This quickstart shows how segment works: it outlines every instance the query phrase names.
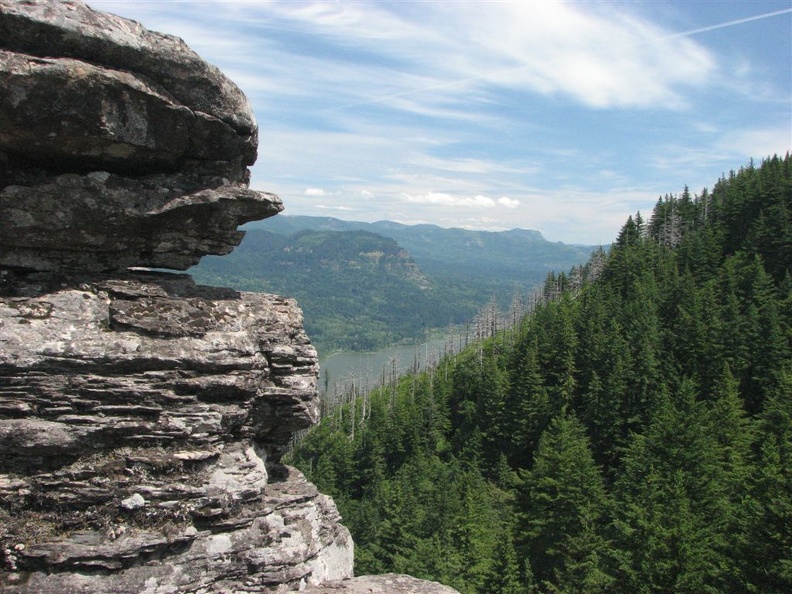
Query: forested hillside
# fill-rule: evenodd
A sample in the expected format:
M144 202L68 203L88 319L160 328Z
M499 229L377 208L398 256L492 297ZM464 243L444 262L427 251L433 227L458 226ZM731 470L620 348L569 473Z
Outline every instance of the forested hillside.
M525 292L539 285L549 270L563 270L585 261L592 249L548 242L536 231L483 232L441 228L429 225L408 226L386 221L372 224L343 221L331 218L279 216L249 225L243 243L227 256L205 258L189 271L198 282L250 291L274 292L295 297L304 311L306 329L322 354L335 350L372 350L404 342L411 343L425 339L428 330L469 322L479 309L494 298L507 305L516 293Z
M549 272L566 270L585 261L592 251L592 247L571 245L546 240L539 231L520 229L499 232L481 231L456 228L447 229L432 225L406 225L389 221L370 223L347 221L326 217L288 216L275 217L247 224L250 229L263 229L276 233L290 235L306 230L319 231L367 231L395 240L408 252L423 271L445 286L466 286L480 295L479 307L495 295L502 296L501 304L508 304L515 289L527 290L539 286Z
M792 593L792 169L790 155L739 169L697 196L685 191L661 198L649 217L630 216L608 254L598 251L584 269L547 278L544 300L509 331L491 327L488 338L424 370L365 394L353 394L297 445L292 458L322 490L334 496L357 543L357 572L404 572L445 582L464 593L497 594L554 593Z
M230 256L206 258L190 271L197 281L211 285L228 286L241 290L289 295L295 297L305 313L305 328L321 353L340 349L364 351L424 337L427 329L462 323L473 317L483 298L479 295L442 286L428 277L416 266L409 253L394 240L367 231L302 231L286 236L252 228L244 242Z

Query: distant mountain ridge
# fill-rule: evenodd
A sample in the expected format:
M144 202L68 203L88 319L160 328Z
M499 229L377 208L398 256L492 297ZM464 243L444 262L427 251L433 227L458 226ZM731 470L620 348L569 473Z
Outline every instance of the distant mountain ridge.
M416 263L425 273L439 280L468 281L475 277L480 282L493 281L488 283L495 292L500 293L506 283L512 290L525 286L535 286L542 282L550 271L565 270L588 259L593 247L570 245L546 240L539 231L520 229L496 232L441 227L429 224L407 225L390 221L380 221L373 223L346 221L330 217L319 217L281 215L246 225L244 229L263 229L287 236L302 230L325 231L368 231L393 239L409 252Z
M430 233L460 232L464 235L474 236L487 235L514 235L527 237L540 241L546 241L540 231L515 228L507 231L494 231L472 230L460 228L446 228L431 224L421 224L409 225L392 221L382 220L371 223L359 221L351 221L343 220L332 217L318 217L314 216L282 214L278 216L246 224L243 228L247 229L258 228L265 228L274 232L289 234L302 230L346 231L355 230L368 230L380 233L384 235L397 234L401 236L408 236L411 232Z
M469 322L486 303L495 297L505 309L516 293L526 294L543 281L548 271L568 269L587 260L591 249L547 242L537 231L516 230L498 233L439 228L431 225L408 226L386 221L371 224L316 217L280 216L246 225L247 234L242 244L226 257L206 257L190 271L198 282L232 287L241 290L272 292L295 296L305 313L305 328L320 350L373 350L393 344L424 339L428 330Z

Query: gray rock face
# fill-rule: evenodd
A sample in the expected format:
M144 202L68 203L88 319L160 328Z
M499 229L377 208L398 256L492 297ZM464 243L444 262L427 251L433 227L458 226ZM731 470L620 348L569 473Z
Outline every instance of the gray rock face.
M0 10L3 14L0 24L0 37L3 47L12 51L41 57L62 56L113 69L138 73L168 90L176 100L193 111L202 113L225 122L240 134L249 136L248 164L255 160L257 125L248 101L233 82L214 67L208 64L177 37L147 30L137 22L93 10L81 2L69 0L54 2L50 0L0 0Z
M416 579L409 576L392 574L375 576L363 576L351 579L326 583L316 587L309 587L303 590L303 594L432 594L459 594L455 589L435 583Z
M29 534L33 529L52 530L47 539L29 544L17 543L0 551L7 569L13 566L14 571L0 571L0 591L17 594L171 594L175 592L228 593L285 591L348 577L351 572L338 570L352 567L352 542L330 498L322 495L296 471L290 470L287 476L272 481L262 495L246 498L244 509L233 514L189 518L189 512L168 505L154 493L141 507L131 510L120 508L115 492L104 506L94 505L83 513L92 519L63 514L58 524L48 524L45 512L7 520L13 524L26 520ZM114 459L116 470L101 465L64 468L48 480L66 483L96 483L97 477L108 484L140 463ZM186 484L169 481L177 499L200 489L191 484L218 471L216 465L197 463ZM15 486L0 477L0 495L15 498ZM137 471L137 481L142 484L150 482L158 470ZM114 513L99 517L103 509L117 508ZM225 490L229 498L234 491Z
M236 228L241 223L274 215L282 209L280 201L275 195L250 190L240 185L227 185L224 179L183 175L153 175L135 179L105 172L94 172L86 175L68 174L40 177L33 181L7 186L0 190L0 265L29 270L108 271L143 265L162 268L184 269L194 264L206 253L223 254L230 252L245 234Z
M453 591L398 575L351 579L354 546L332 500L280 461L294 434L318 421L317 354L303 330L301 313L293 299L198 286L186 275L132 270L137 267L186 269L206 254L226 254L242 239L241 223L274 215L283 208L277 196L248 189L248 166L256 160L257 128L248 101L235 85L174 37L150 32L137 23L94 11L73 0L0 0L0 289L0 591L12 594L76 594L273 593L325 586L335 591L449 593Z
M196 286L187 275L141 273L110 277L65 278L42 274L20 276L5 272L0 308L0 541L0 590L12 592L222 592L233 584L258 592L351 576L353 543L331 500L320 494L298 473L277 463L295 431L309 427L318 420L317 355L303 331L301 313L292 299Z
M7 418L0 418L0 471L65 464L96 451L127 446L209 450L229 440L255 440L269 460L277 463L295 431L310 427L318 419L317 354L303 331L301 314L294 301L275 296L196 286L187 275L140 273L123 277L62 279L39 274L36 278L14 279L6 297L0 298L0 413Z
M105 272L137 265L185 270L207 254L226 254L241 241L240 224L274 215L283 208L275 195L248 190L249 166L256 160L257 127L247 98L232 82L174 37L151 32L135 22L91 10L80 2L0 0L0 186L0 266L46 271Z

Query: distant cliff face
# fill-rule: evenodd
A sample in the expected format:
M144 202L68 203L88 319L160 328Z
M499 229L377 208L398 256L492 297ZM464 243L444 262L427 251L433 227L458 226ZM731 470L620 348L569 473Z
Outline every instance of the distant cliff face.
M22 593L275 591L351 576L353 545L331 499L322 495L297 472L278 463L294 432L312 426L318 415L316 351L303 331L301 311L292 299L197 286L187 275L127 270L131 267L187 268L206 254L226 254L241 240L240 223L277 214L282 208L278 197L247 188L248 166L256 158L257 128L247 101L235 85L175 38L147 31L136 23L93 11L78 2L0 0L0 275L0 591Z

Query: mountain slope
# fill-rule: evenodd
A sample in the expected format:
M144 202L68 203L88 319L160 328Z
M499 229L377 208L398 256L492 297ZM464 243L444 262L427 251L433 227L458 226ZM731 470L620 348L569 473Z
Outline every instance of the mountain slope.
M283 215L248 224L245 228L267 230L287 236L302 230L346 231L365 230L394 239L409 252L417 264L425 273L442 282L463 283L474 283L481 286L483 292L503 294L504 303L514 290L539 285L549 271L565 270L585 261L592 251L592 247L568 245L546 241L538 231L517 229L501 232L475 231L456 228L448 229L433 225L406 225L389 221L370 223L344 221L332 218Z
M450 584L464 594L540 594L584 592L591 594L792 592L792 250L792 156L740 169L697 197L685 192L661 199L648 222L639 215L629 217L610 251L593 258L573 284L565 274L549 279L563 291L542 303L511 332L499 332L428 369L366 393L349 392L336 400L347 404L332 411L294 450L294 461L336 500L356 543L356 573L406 572Z
M590 249L546 242L538 232L517 230L500 233L478 232L424 225L412 227L390 222L366 224L328 218L280 216L247 225L247 234L240 246L227 256L205 258L189 272L201 283L229 286L242 290L267 291L293 295L304 309L307 332L321 350L371 350L400 342L424 339L427 330L468 322L493 297L506 309L515 294L528 294L540 283L549 270L560 270L584 262Z
M259 229L251 229L243 243L229 256L206 258L190 272L200 283L229 285L240 290L272 292L294 296L304 310L306 331L321 349L368 350L423 335L427 327L439 327L464 321L476 311L473 303L464 304L461 298L449 303L446 292L420 271L406 251L393 240L367 231L301 231L288 237Z

